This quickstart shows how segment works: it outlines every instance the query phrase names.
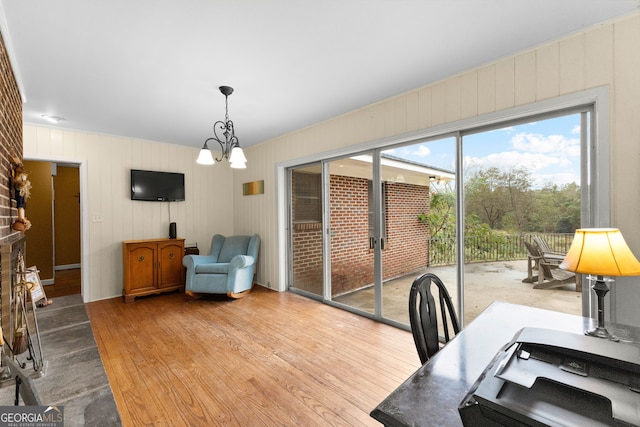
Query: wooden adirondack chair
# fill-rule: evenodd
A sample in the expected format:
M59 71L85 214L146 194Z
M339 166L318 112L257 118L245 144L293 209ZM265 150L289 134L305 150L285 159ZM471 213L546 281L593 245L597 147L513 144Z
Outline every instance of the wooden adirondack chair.
M525 241L524 244L528 252L528 277L522 280L525 283L536 283L533 289L549 289L563 286L571 283L575 283L577 292L582 291L581 279L575 273L558 268L565 256L559 257L560 256L549 257L545 255L537 245ZM534 275L534 271L537 271L537 275Z
M538 248L544 257L549 261L558 261L560 264L565 257L566 253L555 251L549 245L544 238L537 236L532 237L533 242Z

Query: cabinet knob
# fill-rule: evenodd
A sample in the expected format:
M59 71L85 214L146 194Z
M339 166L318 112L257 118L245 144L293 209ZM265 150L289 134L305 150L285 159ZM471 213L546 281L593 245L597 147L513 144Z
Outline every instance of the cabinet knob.
M145 259L145 257L143 256L139 256L138 260L139 262L143 262Z

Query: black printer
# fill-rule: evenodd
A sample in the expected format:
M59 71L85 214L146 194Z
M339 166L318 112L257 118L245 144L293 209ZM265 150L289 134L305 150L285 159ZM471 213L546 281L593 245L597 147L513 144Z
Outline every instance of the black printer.
M475 383L459 406L459 412L464 425L468 427L483 426L640 426L640 346L555 330L536 328L523 328L498 353Z

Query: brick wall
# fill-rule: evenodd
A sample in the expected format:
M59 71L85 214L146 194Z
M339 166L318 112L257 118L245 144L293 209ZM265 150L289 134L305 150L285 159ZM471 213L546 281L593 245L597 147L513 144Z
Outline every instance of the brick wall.
M331 273L332 295L338 295L373 284L373 252L369 247L368 212L368 180L344 176L332 175L330 179L331 193ZM383 277L387 279L412 273L427 266L429 233L427 225L417 221L418 214L427 212L429 204L429 187L397 183L387 183L385 193L387 238L383 258ZM322 224L294 224L293 239L293 282L296 287L320 294L322 290Z
M293 258L292 262L293 280L293 286L320 295L322 294L322 276L323 272L322 257L322 223L301 223L299 224L294 224L294 229L292 235L292 250Z
M369 250L368 207L368 180L354 177L332 175L330 179L331 209L331 277L332 295L339 295L347 292L373 283L373 250Z
M385 279L402 276L428 266L428 247L430 236L428 225L417 220L418 215L427 213L429 208L429 187L400 183L386 183L386 199L387 215L386 219L387 233L385 248L382 255L383 259L383 274Z
M10 160L13 155L21 159L23 155L22 101L4 43L0 34L0 107L1 111L0 120L0 241L20 234L11 230L11 224L17 215L15 203L10 200L9 181L11 166Z

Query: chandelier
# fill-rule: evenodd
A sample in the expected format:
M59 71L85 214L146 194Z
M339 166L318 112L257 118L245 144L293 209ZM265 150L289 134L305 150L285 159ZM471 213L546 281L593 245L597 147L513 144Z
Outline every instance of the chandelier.
M239 143L238 139L235 135L233 122L229 119L228 110L228 96L233 93L233 88L228 86L220 86L219 90L225 97L225 120L215 122L213 128L214 136L206 139L204 144L195 163L206 165L211 165L224 159L228 159L231 168L245 169L247 160ZM214 158L211 151L208 146L208 141L213 141L218 142L221 148L221 154L220 158Z

